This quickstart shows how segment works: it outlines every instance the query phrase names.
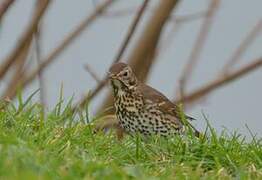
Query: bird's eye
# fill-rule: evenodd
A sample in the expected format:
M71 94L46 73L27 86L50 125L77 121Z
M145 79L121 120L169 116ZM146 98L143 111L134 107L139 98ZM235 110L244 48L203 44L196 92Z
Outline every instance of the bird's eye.
M128 74L127 70L126 72L124 72L123 76L127 76Z

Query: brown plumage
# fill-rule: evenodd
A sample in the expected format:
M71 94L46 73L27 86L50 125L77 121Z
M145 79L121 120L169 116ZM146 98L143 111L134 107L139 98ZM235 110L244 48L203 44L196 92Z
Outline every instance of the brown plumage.
M162 94L153 88L140 82L137 79L131 68L127 64L123 63L116 63L110 68L109 72L110 80L112 85L114 96L114 103L117 117L119 121L120 126L127 132L132 134L138 132L144 135L158 134L162 136L168 136L170 135L185 132L184 123L180 119L181 114L178 107ZM199 132L190 124L194 131L197 137L199 136ZM192 120L193 118L185 116L187 120Z

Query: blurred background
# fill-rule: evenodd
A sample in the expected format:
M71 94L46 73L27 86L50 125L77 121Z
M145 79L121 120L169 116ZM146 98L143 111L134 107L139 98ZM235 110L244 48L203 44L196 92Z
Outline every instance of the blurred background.
M113 1L97 0L58 0L54 1L42 0L0 0L0 91L2 99L15 99L16 89L22 89L25 97L27 97L40 87L40 91L36 96L35 100L43 103L49 111L58 102L61 86L66 102L74 95L74 104L78 104L84 101L87 93L91 91L90 109L93 114L111 104L109 94L111 89L105 81L106 72L114 61L122 61L130 64L141 79L167 96L171 100L184 102L186 112L197 119L194 123L197 128L204 130L206 123L202 114L206 114L211 124L220 132L225 128L231 131L237 130L250 137L246 124L253 133L261 137L262 118L262 72L261 68L262 62L262 0L256 0L204 0L192 1L188 0L172 1L151 0L147 1L137 0L128 1L124 0Z

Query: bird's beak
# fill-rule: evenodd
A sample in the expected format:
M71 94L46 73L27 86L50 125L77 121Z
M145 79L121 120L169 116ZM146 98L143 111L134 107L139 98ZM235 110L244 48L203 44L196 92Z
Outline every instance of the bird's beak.
M116 77L113 73L109 72L108 73L108 77L111 79L115 79Z

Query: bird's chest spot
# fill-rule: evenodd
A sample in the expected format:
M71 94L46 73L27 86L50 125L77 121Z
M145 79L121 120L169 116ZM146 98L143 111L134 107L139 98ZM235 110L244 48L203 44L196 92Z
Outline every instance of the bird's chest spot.
M122 111L129 112L137 112L142 108L143 104L142 99L135 97L134 95L126 94L122 93L124 94L118 94L120 95L116 98L115 103L116 111L118 112Z
M121 126L125 129L129 131L135 132L138 128L140 124L141 120L140 119L140 113L143 107L143 104L142 99L139 98L133 95L127 94L123 94L122 96L118 96L115 100L115 102L116 114L119 120Z
M119 120L120 125L127 131L132 133L137 132L139 132L145 135L156 134L160 134L165 136L169 134L171 129L171 128L169 124L171 123L166 119L164 114L158 109L156 107L154 104L149 104L145 105L143 104L143 100L139 98L139 96L130 95L126 94L121 95L123 96L118 96L115 100L116 114Z

